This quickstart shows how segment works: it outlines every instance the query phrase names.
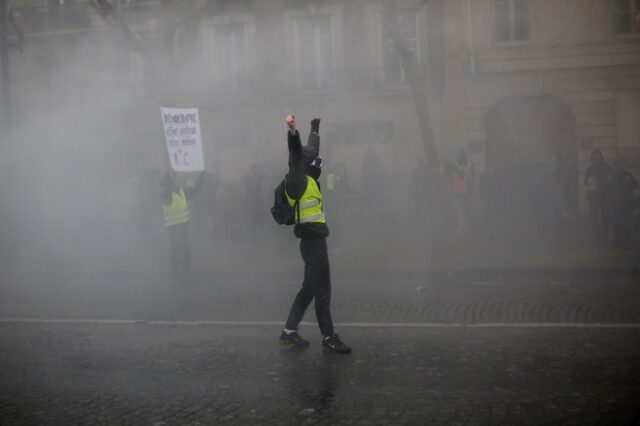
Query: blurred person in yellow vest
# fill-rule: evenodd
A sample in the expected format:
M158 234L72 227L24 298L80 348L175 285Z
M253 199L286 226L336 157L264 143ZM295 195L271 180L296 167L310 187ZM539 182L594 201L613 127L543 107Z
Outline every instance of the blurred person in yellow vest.
M205 172L201 173L193 185L179 185L175 172L171 171L165 174L162 183L162 200L165 226L169 234L169 256L171 279L173 284L187 284L190 278L191 266L189 235L189 224L190 220L189 201L201 188Z

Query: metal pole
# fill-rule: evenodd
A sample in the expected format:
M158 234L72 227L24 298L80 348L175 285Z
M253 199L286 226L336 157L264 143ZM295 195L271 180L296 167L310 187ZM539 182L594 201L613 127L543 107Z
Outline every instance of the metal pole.
M6 0L0 0L0 60L1 64L0 71L1 78L0 83L0 94L1 98L0 102L2 115L2 121L9 122L10 104L9 79L9 61L8 52L7 29L7 4Z

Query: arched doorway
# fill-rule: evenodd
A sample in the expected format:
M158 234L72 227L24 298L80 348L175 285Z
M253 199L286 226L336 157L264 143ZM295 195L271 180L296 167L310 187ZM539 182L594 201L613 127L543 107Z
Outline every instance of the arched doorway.
M558 231L563 218L577 214L578 204L578 178L577 149L575 141L575 118L569 106L562 100L552 96L536 96L532 97L508 97L497 103L489 113L487 121L488 136L486 150L486 163L488 176L492 179L490 184L494 193L494 214L512 224L514 229L538 231L543 227L552 234Z

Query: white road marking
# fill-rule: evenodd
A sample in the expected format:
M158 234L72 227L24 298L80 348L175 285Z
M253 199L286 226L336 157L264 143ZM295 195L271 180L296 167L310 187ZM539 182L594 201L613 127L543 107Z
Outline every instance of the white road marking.
M561 323L555 322L519 323L515 322L457 323L417 323L373 322L343 322L333 324L337 327L386 328L633 328L640 328L640 323ZM171 320L110 319L72 319L50 318L0 318L0 324L15 323L42 323L47 324L51 323L68 324L125 324L170 325L193 326L211 325L216 326L283 326L284 321L246 321L224 320L195 320L191 321ZM304 322L300 325L309 326L316 326L316 323Z

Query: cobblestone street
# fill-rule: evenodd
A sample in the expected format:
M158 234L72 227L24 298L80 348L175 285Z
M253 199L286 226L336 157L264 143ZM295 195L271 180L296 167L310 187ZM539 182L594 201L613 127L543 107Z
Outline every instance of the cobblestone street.
M635 276L480 276L390 280L382 276L334 282L334 316L343 339L355 349L351 356L323 354L311 309L301 333L312 342L310 348L299 352L278 345L279 325L299 284L294 280L202 277L189 287L176 288L157 280L115 279L108 277L90 284L82 280L21 280L22 286L5 286L0 311L0 425L123 425L302 424L557 425L635 425L640 423L640 320L637 306L640 290Z
M640 0L0 0L0 426L340 426L640 426Z
M596 322L617 323L640 322L640 311L636 308L640 295L638 275L555 275L529 276L521 274L508 276L496 273L484 275L409 276L398 278L381 275L350 277L338 276L333 282L332 311L337 322L379 322L480 323ZM133 276L125 275L72 277L58 276L19 278L20 285L6 286L0 298L0 318L71 318L157 320L197 320L282 321L300 285L300 274L288 276L250 275L235 276L199 275L190 286L171 286L164 276ZM313 320L312 314L307 314L307 320Z
M1 365L0 423L8 425L36 424L51 425L106 425L317 424L359 424L510 425L519 424L632 425L640 423L640 329L607 329L342 327L343 338L355 348L350 357L322 353L315 327L305 327L303 331L313 344L304 351L283 348L277 343L278 326L242 326L111 323L3 323L0 330L2 344Z

